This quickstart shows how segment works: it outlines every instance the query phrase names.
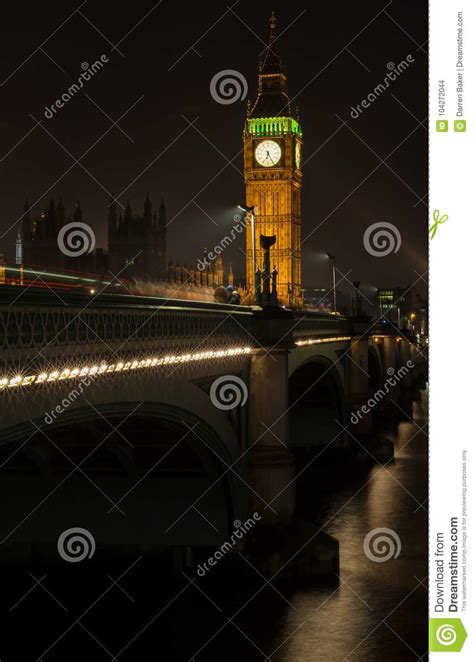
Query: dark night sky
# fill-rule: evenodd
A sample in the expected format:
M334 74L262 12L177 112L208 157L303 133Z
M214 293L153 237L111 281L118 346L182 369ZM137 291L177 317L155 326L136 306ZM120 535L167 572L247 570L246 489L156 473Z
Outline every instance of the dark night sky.
M84 3L80 10L97 28L93 27L77 12L43 46L44 51L33 52L81 3L77 1L3 4L0 73L2 85L0 122L1 234L20 218L25 196L40 209L52 195L61 195L67 208L80 198L85 220L96 230L98 245L105 245L107 190L117 195L135 181L121 198L123 205L129 197L135 211L141 211L146 190L156 204L163 194L168 208L170 254L193 264L205 246L212 247L231 229L233 207L244 197L241 151L246 100L225 106L215 102L208 91L211 78L222 69L236 69L248 79L250 99L255 98L258 58L268 34L268 20L273 7L277 15L279 32L295 21L277 42L285 63L291 95L300 108L304 135L304 159L317 151L304 168L303 219L303 281L306 286L329 286L331 270L313 257L319 250L335 253L340 270L352 269L350 277L379 287L413 283L426 268L427 254L426 206L418 200L427 192L427 130L419 124L427 116L427 55L417 47L427 39L427 2L395 0L385 9L401 28L383 12L367 25L388 4L383 0L324 2L241 1L232 6L214 2L181 3L165 0L138 24L154 6L154 1ZM398 226L403 240L399 253L381 259L367 255L361 239L367 225L385 220ZM83 62L93 63L104 52L111 60L84 88L93 101L79 94L51 120L44 119L44 108L61 95L78 76ZM350 112L385 76L388 62L397 63L411 53L416 62L357 120L350 119ZM63 175L85 151L113 125L93 103L97 104L115 121L141 96L145 95L119 124L133 142L114 126L81 161L90 174L76 165ZM242 273L243 257L235 244L225 251L224 263L233 262L235 272ZM16 227L0 238L0 251L13 258ZM346 196L413 131L388 161L391 170L382 164L344 203ZM17 144L33 126L32 114L65 149L39 126ZM330 138L341 123L336 115L347 121L360 140L345 126ZM110 48L131 31L118 46L124 57ZM307 235L330 214L329 218L306 240ZM353 55L343 47L362 31L348 47ZM184 117L197 122L191 128Z

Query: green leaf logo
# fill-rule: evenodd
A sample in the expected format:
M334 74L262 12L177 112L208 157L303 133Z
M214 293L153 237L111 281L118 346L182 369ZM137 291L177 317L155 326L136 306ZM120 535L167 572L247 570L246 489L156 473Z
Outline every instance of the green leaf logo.
M429 644L430 652L460 652L467 637L467 633L462 623L461 619L439 618L431 618L429 624Z

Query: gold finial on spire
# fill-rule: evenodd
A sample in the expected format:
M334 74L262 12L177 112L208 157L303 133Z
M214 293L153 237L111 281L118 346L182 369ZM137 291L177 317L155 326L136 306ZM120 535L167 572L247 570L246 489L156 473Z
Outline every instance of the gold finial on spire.
M270 43L272 43L273 42L275 38L276 18L274 11L272 9L272 14L270 20Z

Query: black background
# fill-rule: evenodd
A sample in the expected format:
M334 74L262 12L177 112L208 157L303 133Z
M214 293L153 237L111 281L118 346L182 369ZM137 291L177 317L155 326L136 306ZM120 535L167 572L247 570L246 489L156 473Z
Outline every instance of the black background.
M304 135L304 159L311 157L304 169L303 216L303 281L306 287L331 285L330 267L316 258L318 250L336 254L338 268L366 284L381 287L413 284L426 269L427 253L426 199L419 201L427 193L427 131L424 122L427 112L427 4L401 0L327 3L241 2L227 6L217 2L181 3L165 1L158 5L140 0L133 3L102 2L10 3L3 5L0 71L0 179L1 183L0 248L8 259L13 259L17 225L26 196L38 211L61 193L67 209L80 198L85 220L95 229L98 245L106 246L106 215L110 192L116 195L130 187L120 198L123 205L129 197L135 212L141 212L146 191L157 205L162 194L168 207L170 255L193 265L205 247L213 247L230 229L235 206L244 196L241 149L246 99L227 106L215 103L208 86L215 72L236 68L248 80L250 100L255 99L258 59L268 35L268 19L273 8L278 18L278 33L288 28L277 42L289 79L290 94L300 108ZM113 125L85 94L75 96L52 120L44 119L44 107L53 103L79 77L82 62L92 63L104 53L111 60L83 89L115 122L140 96L145 95L119 124L135 143L131 142L114 126L81 162L90 175L73 163ZM381 259L368 255L361 242L365 228L378 220L396 224L403 240L399 253ZM416 62L358 119L352 120L349 112L383 80L389 62L397 63L411 53ZM233 262L235 274L243 274L243 239L225 250L224 263ZM30 115L43 122L19 143L35 124ZM384 166L379 163L403 141ZM338 116L350 124L332 135L342 123ZM107 40L119 45L123 58ZM78 8L96 27L77 12L67 18ZM191 128L185 119L198 121Z

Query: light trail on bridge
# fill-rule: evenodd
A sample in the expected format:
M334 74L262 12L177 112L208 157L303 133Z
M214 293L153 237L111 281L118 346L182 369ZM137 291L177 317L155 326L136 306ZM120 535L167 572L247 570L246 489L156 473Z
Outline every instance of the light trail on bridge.
M342 337L329 337L310 339L301 340L294 342L298 346L302 346L335 342L350 341L352 338L352 336L344 336Z
M55 382L79 378L101 376L107 374L114 374L131 370L156 368L171 365L179 365L194 362L248 355L252 351L252 347L237 347L221 350L213 350L191 353L168 355L157 357L110 363L102 361L98 364L90 366L60 368L52 371L26 375L18 375L0 378L0 391L12 388ZM312 339L298 340L294 342L297 347L329 343L350 341L352 336L333 336Z
M155 368L164 366L184 364L199 361L204 361L245 355L251 353L252 347L238 347L222 350L214 350L192 353L180 354L122 362L110 363L102 362L98 365L68 368L24 376L20 375L0 379L0 391L10 388L55 382L78 378L94 377L106 374L113 374L130 370Z

